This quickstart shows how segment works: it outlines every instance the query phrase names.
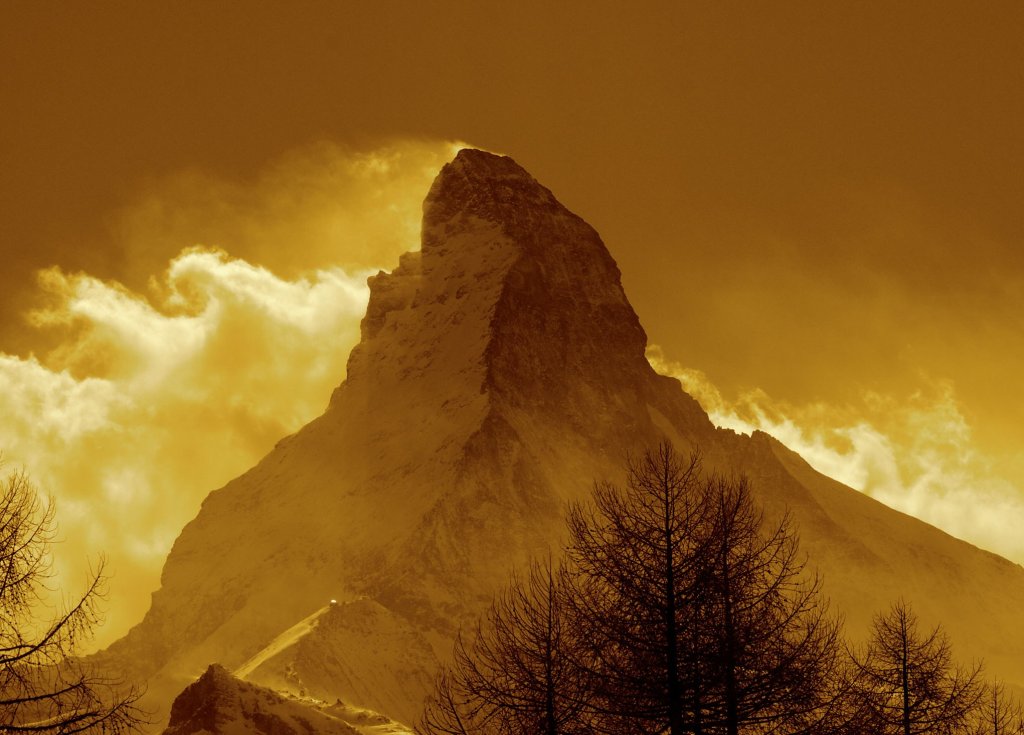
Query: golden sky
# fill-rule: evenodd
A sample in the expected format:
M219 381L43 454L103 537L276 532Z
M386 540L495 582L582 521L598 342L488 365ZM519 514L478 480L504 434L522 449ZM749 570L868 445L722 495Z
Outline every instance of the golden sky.
M365 271L394 266L399 252L415 245L419 204L434 173L461 141L511 155L603 235L653 345L652 361L681 377L720 423L740 429L764 426L838 478L984 546L1024 561L1024 392L1024 146L1024 5L1016 2L715 2L645 3L220 3L10 2L0 11L0 446L59 499L66 555L78 559L106 549L115 572L107 636L120 631L144 610L169 544L208 490L250 465L278 438L318 413L342 375L365 299Z

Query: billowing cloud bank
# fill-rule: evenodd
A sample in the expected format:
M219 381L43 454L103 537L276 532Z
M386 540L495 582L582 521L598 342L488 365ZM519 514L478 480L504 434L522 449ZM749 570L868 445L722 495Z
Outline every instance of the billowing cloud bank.
M358 337L367 298L366 276L378 268L392 268L401 252L417 248L422 197L441 165L453 155L454 144L406 142L369 152L347 153L333 146L318 146L281 160L249 188L194 174L165 181L124 212L117 227L123 250L135 259L129 270L150 267L147 287L137 288L54 267L38 275L46 305L29 314L29 326L54 344L37 356L0 355L0 446L8 471L24 467L38 488L56 498L62 543L55 549L57 583L71 592L82 587L88 564L105 552L112 575L106 622L94 642L101 646L121 634L144 614L170 545L206 495L256 462L280 439L321 413L344 375L347 356ZM155 253L168 252L171 237L178 238L177 255L155 268ZM229 247L233 256L218 248L192 245L196 240Z
M73 587L80 581L81 564L98 550L106 550L114 575L108 629L117 631L144 610L169 546L207 493L258 459L273 443L325 409L328 393L342 379L346 354L358 337L358 324L366 303L365 274L349 274L339 269L318 271L303 279L284 281L269 271L212 250L189 249L172 261L161 284L165 294L151 300L86 275L67 275L55 269L44 274L47 287L59 298L56 306L36 316L37 321L69 325L72 336L46 363L0 354L0 442L9 460L25 466L38 486L56 495L63 543L57 553L63 584Z
M679 378L685 389L699 401L716 425L744 433L762 429L798 453L816 469L899 510L922 519L958 537L1019 562L1024 561L1024 539L1018 531L1024 518L1024 497L1018 487L1000 475L992 460L976 450L970 426L958 406L951 382L922 379L922 388L903 399L866 392L855 407L820 404L795 405L780 401L757 389L744 392L732 400L726 399L703 372L670 361L656 345L648 349L648 359L658 372Z

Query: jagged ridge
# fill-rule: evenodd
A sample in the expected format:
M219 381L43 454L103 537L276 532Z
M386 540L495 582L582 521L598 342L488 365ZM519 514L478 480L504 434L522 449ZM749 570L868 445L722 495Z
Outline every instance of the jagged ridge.
M220 664L212 664L197 681L185 688L172 705L169 725L163 735L245 735L258 733L263 735L360 735L353 727L323 712L280 695L270 690L236 679Z

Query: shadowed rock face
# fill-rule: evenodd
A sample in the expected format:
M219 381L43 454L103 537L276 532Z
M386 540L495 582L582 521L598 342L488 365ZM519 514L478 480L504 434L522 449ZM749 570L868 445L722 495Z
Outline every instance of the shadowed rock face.
M270 690L236 679L221 666L214 664L195 682L187 687L173 702L169 725L163 735L242 735L246 733L265 735L357 735L356 729L313 708L288 699Z
M561 205L552 194L509 158L465 149L440 172L424 203L422 251L404 255L398 269L389 274L381 273L370 279L371 296L362 328L363 342L351 353L345 390L362 389L361 382L380 382L382 371L396 371L403 380L434 375L439 383L452 384L453 371L474 379L498 410L524 407L563 418L580 418L575 408L592 410L598 398L606 412L634 413L638 400L654 376L644 356L646 336L621 287L620 272L595 230ZM688 419L696 425L708 424L698 405L690 400ZM611 421L600 416L587 416L587 422Z
M336 695L347 701L355 680L375 681L374 708L407 722L416 720L421 691L409 692L410 682L428 682L459 626L477 615L512 566L560 544L565 503L586 497L595 479L620 479L625 455L667 438L684 452L699 444L709 468L747 473L770 516L791 509L813 563L825 574L827 592L845 615L854 638L863 634L871 614L902 594L928 622L943 622L964 657L985 656L993 673L1024 684L1024 636L1016 622L1024 603L1024 573L1018 566L970 546L823 477L766 435L743 436L717 429L677 381L656 374L644 358L646 336L622 289L618 269L596 232L509 158L465 149L440 172L424 203L422 250L404 255L396 269L370 278L371 293L360 342L349 358L347 379L335 390L325 414L282 442L253 469L211 494L174 544L147 618L106 655L150 682L156 699L179 690L215 659L235 668L333 597L374 614L337 618L338 629L320 637L340 677ZM326 693L332 682L314 674L310 647L296 643L272 656L283 671L260 670L268 680L287 681L284 670L303 671ZM376 620L373 636L362 628Z

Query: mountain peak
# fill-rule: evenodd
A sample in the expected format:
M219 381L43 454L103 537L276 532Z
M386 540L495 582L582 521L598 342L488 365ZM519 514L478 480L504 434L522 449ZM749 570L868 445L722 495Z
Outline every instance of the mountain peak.
M471 148L464 148L459 150L454 159L443 167L469 177L478 176L484 178L506 177L523 179L533 181L533 177L511 157L483 150Z
M646 336L622 289L620 271L595 229L560 204L553 194L511 158L465 148L439 172L425 200L421 251L404 255L396 269L370 278L370 298L362 329L362 341L350 357L348 380L407 385L412 378L430 381L429 396L451 391L453 374L460 375L459 390L467 395L503 395L513 403L540 402L553 411L563 410L584 385L590 394L615 392L609 382L646 373Z
M474 149L461 149L452 161L444 166L436 178L424 202L423 235L423 247L425 251L452 233L451 223L455 219L468 216L491 222L500 222L510 234L514 231L524 232L537 225L540 218L558 213L570 214L558 202L552 192L538 182L512 158Z

